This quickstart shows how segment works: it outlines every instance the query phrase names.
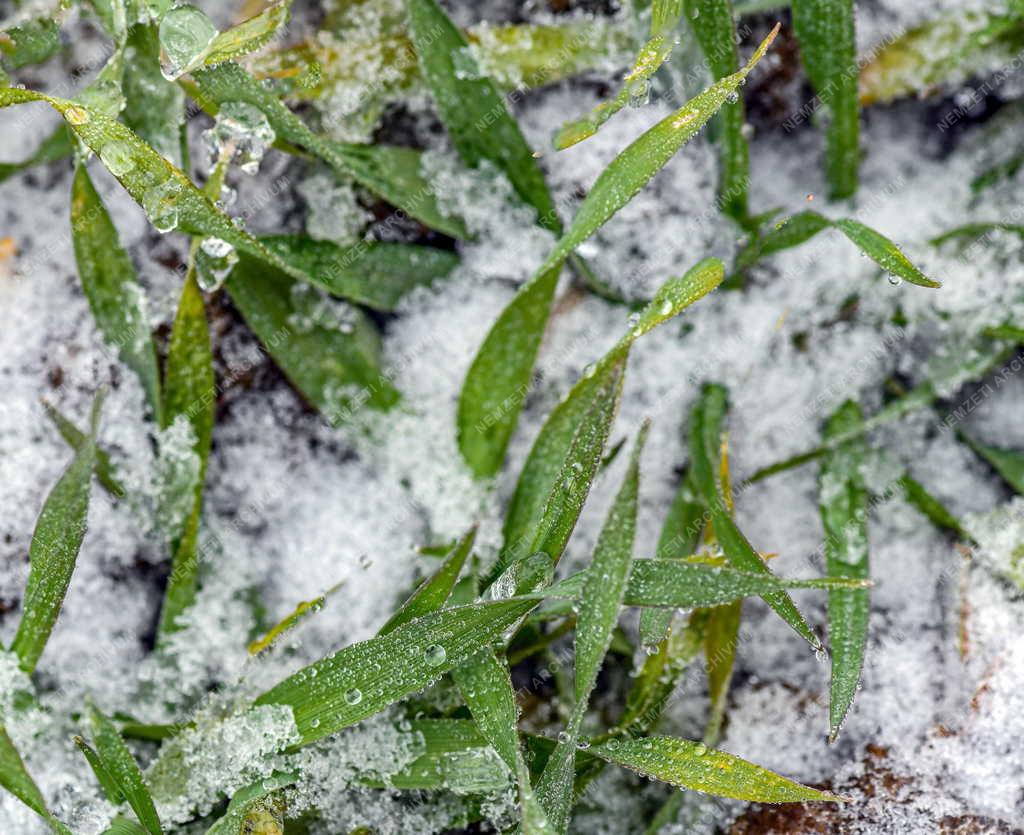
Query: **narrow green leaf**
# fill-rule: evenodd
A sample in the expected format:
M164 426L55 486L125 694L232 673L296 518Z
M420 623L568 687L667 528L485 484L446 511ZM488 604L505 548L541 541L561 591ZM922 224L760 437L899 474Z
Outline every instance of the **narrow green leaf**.
M444 562L433 575L424 580L416 590L379 630L378 634L384 636L400 626L418 617L441 609L449 598L465 563L472 550L477 530L475 525L458 541Z
M83 737L76 736L73 741L82 753L94 774L108 802L115 806L119 805L125 801L125 797L120 787L108 770L100 756L88 743Z
M480 478L494 475L500 468L509 439L515 427L550 310L559 270L566 257L636 195L684 144L695 135L736 90L763 55L778 32L776 26L741 70L719 81L652 128L621 152L597 178L568 229L533 279L523 286L492 328L472 363L460 396L457 421L459 448L473 473Z
M185 105L184 96L179 86L169 81L163 76L160 66L160 44L156 26L149 24L138 24L129 29L126 46L126 61L122 88L125 98L124 123L161 155L180 168L184 166L182 146L182 130L185 119Z
M864 588L866 581L853 579L828 577L798 580L781 578L769 573L746 571L694 561L675 559L645 559L635 561L623 600L625 606L685 609L711 607L733 602L747 596L773 594L791 588ZM545 598L580 600L589 568L558 582L538 593Z
M431 684L449 670L466 662L485 645L494 641L536 605L536 600L513 599L467 605L426 615L397 628L391 633L349 646L291 676L258 698L256 704L284 704L292 707L303 745L315 741L376 713L398 700Z
M819 479L819 500L825 536L826 567L829 576L867 580L869 573L867 526L868 498L862 474L866 449L862 440L850 440L832 451L823 459ZM867 637L870 602L868 589L835 589L828 592L829 638L832 654L832 668L829 711L830 739L834 741L853 701L860 679ZM854 401L847 401L827 421L824 438L846 434L859 427L864 420L859 407Z
M78 453L90 442L89 436L76 427L71 421L47 401L43 399L42 404L47 415L54 424L61 436L69 446ZM121 498L127 495L127 491L114 475L114 468L108 453L102 449L96 446L95 474L101 485L114 497Z
M801 785L733 755L707 748L703 743L670 737L656 736L638 739L613 740L590 748L588 752L609 762L672 785L718 796L764 803L823 801L840 801L837 796Z
M720 734L725 711L727 695L732 676L737 646L742 610L742 600L714 607L709 610L704 630L704 649L707 666L708 687L710 704L708 724L705 731L704 742L708 745L715 744Z
M722 386L712 384L705 387L691 414L689 437L690 461L695 483L709 511L716 536L727 560L734 567L743 571L768 575L772 574L763 560L732 520L723 499L714 464L718 459L722 426L727 409L727 392ZM787 593L775 592L764 595L765 601L799 634L815 648L820 648L820 642L810 629Z
M28 772L20 755L4 727L0 724L0 785L45 820L58 835L71 835L70 831L49 812L41 792Z
M183 287L172 331L165 375L165 428L181 417L189 422L195 439L193 449L199 460L199 470L194 488L192 507L180 537L175 536L173 561L160 618L160 635L164 637L177 629L177 619L194 601L198 583L198 567L197 544L207 463L211 445L216 394L209 331L203 296L197 282L194 265L190 265Z
M102 835L147 835L147 830L133 820L118 815L109 826Z
M936 289L942 284L929 278L913 264L896 244L884 235L851 218L841 218L834 221L814 211L806 210L793 215L777 223L770 231L756 239L737 255L734 269L738 272L746 269L764 257L802 244L823 230L834 228L840 231L865 254L887 273L919 286Z
M356 145L336 142L317 135L271 91L264 87L236 63L226 62L215 67L196 71L193 75L196 87L190 91L204 109L214 114L224 102L242 102L258 108L267 118L277 137L314 154L343 176L351 176L361 185L427 226L459 239L469 238L469 234L461 220L441 212L430 182L421 173L421 152L413 149L379 145Z
M157 358L142 290L138 283L132 261L121 245L117 232L83 164L78 164L72 187L71 212L72 239L81 283L97 324L108 344L115 346L122 361L137 374L157 422L162 423L162 405Z
M592 691L611 642L627 586L633 559L639 480L639 461L649 426L645 423L639 433L627 472L597 541L580 599L575 636L575 705L565 733L561 737L542 775L537 792L555 833L564 833L567 829L572 803L575 768L575 755L580 729Z
M90 703L88 710L97 752L106 770L117 786L150 835L161 835L162 829L154 804L137 763L112 722Z
M399 400L399 394L379 369L379 337L371 321L355 307L345 311L347 321L333 328L315 310L316 300L300 295L294 280L258 260L242 256L226 282L227 291L247 323L295 387L330 420L340 420L350 411L364 404L374 409L387 410Z
M539 225L557 232L561 229L557 211L536 158L506 107L504 99L491 80L479 72L464 36L452 23L436 0L405 0L409 33L416 51L422 75L455 147L468 166L475 167L485 161L493 163L507 178L524 202L537 210Z
M395 243L365 242L348 248L301 236L279 235L259 239L267 248L306 273L319 285L334 295L380 311L392 311L403 296L417 287L429 285L436 280L447 276L459 263L458 256L451 252L429 247Z
M292 629L308 616L321 610L328 597L340 588L343 583L338 583L323 594L311 600L299 602L295 609L275 624L260 638L252 641L248 646L249 655L257 655L274 644L279 637Z
M529 772L520 745L517 727L518 709L507 663L499 659L492 648L486 648L463 665L453 670L453 677L460 690L481 735L489 743L516 778L523 835L541 835L549 831L547 818L533 791Z
M19 657L21 668L29 674L34 670L57 619L67 591L86 529L92 473L95 463L95 427L90 438L83 446L47 497L37 520L29 551L30 571L22 601L22 617L10 649ZM93 409L93 423L97 418L101 398L97 397Z
M957 435L963 441L979 456L988 463L1017 494L1024 495L1024 454L1015 450L1000 448L980 443L962 431L958 431Z
M679 559L695 554L705 522L705 508L698 499L687 470L681 481L662 527L655 555L663 559ZM674 613L670 610L646 608L640 612L639 630L641 641L648 648L654 647L664 640L669 630Z
M194 6L184 5L170 9L161 19L159 32L166 58L164 70L168 77L175 78L207 66L213 66L257 50L266 44L287 21L292 0L277 0L262 12L223 32L218 32L207 17L203 23L210 36L209 42L197 50L197 34L205 15ZM183 50L176 48L181 43Z
M949 531L965 542L971 541L971 537L962 526L957 518L933 495L919 482L910 476L908 472L899 479L899 485L903 490L907 502L917 509L939 528Z
M959 226L931 239L931 243L937 247L951 240L962 238L972 238L978 240L984 240L994 231L1000 231L1015 234L1024 239L1024 225L996 222L978 222Z
M799 40L801 57L808 76L817 94L822 116L825 120L826 150L826 174L832 198L840 199L850 197L857 191L860 157L859 134L858 69L856 47L853 0L792 0L791 7L794 28Z
M588 489L596 473L599 458L603 449L586 452L584 428L604 427L606 437L618 406L616 391L632 342L658 325L670 319L717 287L724 275L721 261L706 258L681 277L669 280L661 287L624 336L601 361L590 369L551 413L539 433L520 474L507 514L503 530L504 546L498 562L490 576L490 581L517 559L542 551L557 562L576 520L570 506L563 520L564 541L558 538L544 542L540 535L546 528L545 518L553 497L569 492L566 487ZM581 506L585 491L579 497Z
M27 20L0 33L0 52L3 56L5 64L11 69L16 69L33 64L42 63L59 51L61 47L59 21L48 18L37 18Z
M711 127L717 129L719 149L719 204L723 212L742 223L746 222L748 211L749 151L747 139L744 133L745 113L743 98L739 97L723 105ZM685 0L686 16L700 46L712 76L718 78L734 73L739 66L735 18L731 0Z

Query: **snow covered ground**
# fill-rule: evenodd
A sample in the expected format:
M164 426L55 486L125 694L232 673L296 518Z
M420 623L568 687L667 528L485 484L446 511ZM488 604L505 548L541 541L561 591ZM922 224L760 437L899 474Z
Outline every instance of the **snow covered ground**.
M208 303L219 377L232 379L218 405L205 504L204 533L221 544L205 566L204 589L165 661L148 659L167 566L165 549L146 526L148 479L156 454L145 423L142 388L102 343L76 277L68 225L69 165L33 169L0 185L0 234L17 250L0 264L0 633L7 646L16 628L33 523L43 499L71 456L39 404L43 397L82 423L95 389L110 386L100 439L114 451L139 499L113 504L95 489L86 538L63 613L40 664L41 707L7 726L56 814L83 835L100 831L110 812L72 739L85 696L146 722L168 722L212 686L223 686L221 708L265 688L296 668L377 630L428 563L415 545L450 540L478 521L485 556L498 547L503 506L541 421L584 368L620 337L630 311L565 284L542 349L539 384L530 394L502 476L491 492L473 483L455 448L454 413L459 385L488 327L552 244L484 175L459 172L424 95L404 113L409 143L434 148L437 176L450 182L450 201L471 213L479 239L460 248L463 264L450 279L410 295L384 324L384 354L406 406L365 429L333 429L305 407L223 299ZM906 468L958 514L981 545L972 553L933 527L896 492L873 507L870 523L873 616L863 685L837 745L827 745L828 668L760 600L747 601L722 748L800 781L830 786L853 801L813 823L794 811L758 811L690 795L680 823L663 831L994 832L1024 828L1024 607L1018 558L1024 535L1024 505L940 421L965 403L961 427L983 442L1024 449L1024 378L1019 357L1000 381L946 382L942 411L925 409L871 436L877 450L866 477L879 494ZM808 126L786 133L779 119L753 104L752 209L815 210L857 218L897 241L942 289L892 284L837 231L757 265L744 292L718 291L634 348L614 441L632 435L645 417L654 421L643 460L638 555L651 555L686 455L682 424L705 380L730 386L729 455L737 478L817 444L823 419L850 396L875 412L891 375L908 384L939 375L983 326L1024 319L1024 270L1019 239L1006 235L965 255L928 239L966 221L1019 219L1022 173L974 198L969 183L1004 149L1019 150L1019 108L1009 103L991 119L969 118L951 132L937 127L957 99L940 96L866 111L861 190L847 205L828 204L820 169L821 136ZM715 211L716 153L702 136L685 149L586 246L586 253L615 286L638 298L706 256L733 257L737 232ZM375 719L329 743L335 770L309 782L307 796L331 812L322 832L430 832L459 817L457 797L409 807L387 790L343 789L346 769L378 756L382 773L406 755L393 725ZM790 577L820 573L821 530L814 463L752 486L739 497L736 520L759 550L778 553L772 568ZM140 272L154 326L166 334L178 292L186 239L157 234L117 184L95 164L90 169ZM593 139L542 158L555 198L573 204L615 154L671 108L658 101L617 114ZM233 183L256 231L301 230L307 214L302 182L325 172L270 150L258 176ZM645 809L662 788L610 769L578 808L574 832L643 832ZM269 714L260 725L224 734L220 750L196 750L195 803L214 803L217 775L240 775L287 734L287 723ZM528 94L516 110L531 145L546 150L558 124L596 103L610 76L591 75ZM256 628L252 600L260 600L270 624L337 583L341 586L269 662L252 663L245 648ZM21 159L49 132L53 114L35 105L0 113L0 159ZM861 47L937 12L935 4L877 0L860 4ZM586 562L624 465L621 457L600 477L569 547L567 569ZM699 737L706 708L701 675L687 676L662 726L663 732ZM70 56L18 79L46 89L99 46L96 31L78 23ZM42 833L46 826L9 795L0 795L0 832ZM461 22L505 19L514 3L448 4ZM8 708L25 682L9 656L0 657L0 707ZM774 55L745 90L749 102L785 73ZM805 591L796 599L814 626L824 632L824 595ZM808 91L791 83L784 106L796 111ZM290 186L268 200L268 188L282 176ZM1013 77L1002 92L1009 98L1021 89Z

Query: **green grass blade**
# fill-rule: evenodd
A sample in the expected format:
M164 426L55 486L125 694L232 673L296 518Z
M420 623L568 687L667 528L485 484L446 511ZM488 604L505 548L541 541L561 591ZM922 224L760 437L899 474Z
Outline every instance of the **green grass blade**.
M689 437L690 461L695 483L709 511L716 536L729 563L739 570L767 575L772 574L762 559L732 520L721 494L721 487L716 476L722 426L727 409L727 392L722 386L712 384L705 387L691 414ZM790 626L816 649L821 647L820 642L810 629L787 593L783 591L765 595L764 599Z
M734 270L738 272L744 270L758 261L775 253L801 245L822 231L831 227L830 219L815 211L807 210L792 215L778 222L766 233L760 235L738 253L734 265Z
M110 826L104 831L103 835L147 835L147 830L133 820L118 815L112 822Z
M678 559L695 554L705 522L705 507L698 499L687 470L682 479L662 527L655 555L663 559ZM646 648L654 647L664 640L669 630L674 613L670 610L646 608L640 612L639 630L641 641Z
M657 736L639 739L613 740L590 748L588 752L609 762L671 785L718 796L757 802L773 803L841 800L834 795L803 786L733 755L707 748L704 744L672 737Z
M884 270L892 275L919 286L930 288L939 288L941 284L925 276L889 238L855 220L846 218L834 221L833 225L845 235Z
M145 828L152 835L161 835L162 829L154 804L137 763L112 722L90 703L88 709L96 750L106 770Z
M745 108L741 94L737 99L723 105L712 127L718 128L719 158L719 203L723 212L741 223L746 221L748 213L749 153L747 138L744 134ZM739 68L739 58L734 13L731 0L685 0L686 16L700 46L712 76L716 78L727 76Z
M267 248L306 273L319 285L332 294L378 311L393 311L402 297L416 287L430 285L433 281L447 276L459 263L458 255L444 250L408 244L369 242L347 247L296 235L277 235L259 239Z
M552 411L537 437L521 472L507 514L503 530L504 545L501 557L490 576L491 580L518 558L543 551L557 561L565 544L556 542L552 551L550 542L543 548L536 533L544 528L544 515L553 495L562 491L565 483L588 487L597 470L591 471L592 461L580 453L572 454L581 428L588 425L610 424L617 408L617 397L608 397L615 389L612 378L619 373L615 367L626 362L631 344L641 336L679 313L716 288L725 274L721 262L715 259L705 259L680 277L665 282L628 331L606 356L578 381L563 401ZM570 532L577 517L571 516Z
M213 66L255 51L264 46L287 21L292 0L277 0L262 12L223 32L218 33L211 22L205 21L207 29L212 35L208 43L196 50L197 17L205 15L194 7L189 5L173 8L164 14L160 22L160 37L167 59L163 70L169 78L175 78L207 66ZM173 47L183 40L189 48L180 52Z
M445 605L455 586L464 565L471 552L478 528L474 526L458 541L444 562L433 575L427 578L379 630L378 635L386 635L398 627L418 617L439 610Z
M687 141L692 138L737 89L763 55L778 32L776 26L741 70L719 81L637 139L614 159L595 181L569 227L535 277L523 286L492 328L474 359L460 395L457 423L459 447L472 472L479 477L493 476L499 469L517 419L549 313L559 269L570 253L629 202Z
M3 31L0 35L0 53L3 57L3 62L9 69L18 69L25 66L41 63L54 55L61 49L60 28L58 20L41 17L26 20Z
M497 657L493 649L487 648L453 671L453 677L460 690L481 735L489 743L516 778L523 835L541 835L551 831L544 811L534 794L529 773L520 744L517 727L518 709L507 663Z
M72 187L71 208L72 239L81 283L96 322L106 341L117 348L120 358L138 377L157 422L162 423L162 400L156 351L152 338L143 292L137 281L133 263L121 245L117 232L83 164L78 164Z
M799 40L801 57L807 74L817 94L826 119L826 173L831 197L838 199L850 197L857 191L860 157L859 134L858 69L856 49L853 0L794 0L791 4L793 25Z
M71 421L47 401L43 399L42 404L47 415L54 424L61 436L69 446L78 453L90 442L89 436L76 427ZM107 452L97 446L96 450L95 473L98 481L113 497L120 498L127 495L127 491L114 475L112 462Z
M198 564L197 545L206 468L212 440L216 394L211 346L204 300L192 265L186 275L171 336L165 375L165 425L169 426L181 417L190 424L195 439L193 448L200 461L192 506L180 536L173 536L173 559L160 617L159 634L164 637L177 629L177 619L194 601L198 583Z
M635 561L624 597L624 605L673 609L688 609L710 607L730 603L744 597L777 593L789 588L861 588L866 585L864 580L826 577L796 580L781 578L769 573L744 571L733 568L675 559L647 559ZM579 600L589 573L585 570L558 582L540 593L545 598Z
M96 751L83 737L76 736L73 741L82 753L94 774L108 802L116 806L124 802L125 798L120 786L108 770L102 759Z
M179 86L169 81L161 74L159 37L155 26L150 24L137 24L128 31L127 45L131 59L126 62L122 87L125 99L124 122L142 139L162 155L180 168L184 166L182 146L182 128L185 118L184 96Z
M292 707L303 744L307 744L360 721L404 697L433 683L447 671L466 662L484 646L494 641L536 605L536 600L514 599L475 604L439 611L410 622L385 635L352 645L296 673L259 697L255 704L284 704Z
M572 804L575 768L575 754L580 727L592 692L617 623L633 560L639 481L639 461L649 426L645 423L639 433L627 472L597 541L580 599L575 636L575 661L574 708L565 734L560 736L557 746L542 775L536 792L555 833L564 833L567 828Z
M341 421L353 410L364 404L373 409L386 410L399 401L399 394L379 369L379 337L371 321L355 307L347 311L351 320L346 326L348 331L321 324L315 316L297 307L295 282L286 275L255 259L242 256L226 282L227 291L247 323L285 374L302 395L331 421ZM296 319L308 319L308 327L295 328Z
M947 530L966 542L971 541L971 537L962 526L954 514L921 484L906 472L899 480L899 485L903 489L906 500L941 530Z
M951 240L962 238L971 238L984 241L992 231L1001 231L1015 234L1024 239L1024 225L999 222L979 222L956 227L934 238L930 241L934 246L939 246Z
M819 500L825 536L826 569L829 576L867 580L869 573L867 524L868 496L861 473L866 450L863 440L851 440L832 451L823 459L819 479ZM832 652L832 667L829 716L830 740L834 741L853 701L860 679L866 645L870 607L869 589L830 589L828 604L830 645ZM864 421L859 407L854 401L846 401L826 423L824 438L850 433Z
M10 649L18 656L21 668L29 674L34 670L58 617L63 600L67 591L86 529L92 473L95 465L95 437L93 432L47 497L37 520L29 551L30 571L22 602L22 617ZM94 404L94 422L98 413L100 398Z
M315 133L272 92L262 86L240 66L230 61L214 67L197 71L192 75L196 86L188 89L204 109L213 115L224 102L241 102L252 105L264 113L278 138L314 154L344 176L352 176L364 187L428 226L456 238L464 239L470 236L461 220L446 215L439 207L430 184L421 173L421 153L413 149L385 146L364 146L334 142Z
M0 724L0 785L45 820L58 835L71 835L70 831L48 811L42 793L26 769L21 757L4 727Z
M506 107L504 99L491 80L474 68L462 67L462 61L473 62L467 41L435 0L405 0L409 33L416 51L422 75L433 96L438 111L460 156L472 168L484 161L493 163L507 178L524 202L537 210L539 224L556 232L561 229L557 211L536 158Z
M1013 490L1018 494L1024 495L1024 454L1015 450L999 448L983 444L975 440L962 431L958 431L957 435L964 442L980 457L988 463Z
M704 743L712 746L719 738L724 717L729 686L732 676L737 646L742 609L742 600L714 607L709 610L704 632L704 650L707 667L709 702L709 718L705 732Z

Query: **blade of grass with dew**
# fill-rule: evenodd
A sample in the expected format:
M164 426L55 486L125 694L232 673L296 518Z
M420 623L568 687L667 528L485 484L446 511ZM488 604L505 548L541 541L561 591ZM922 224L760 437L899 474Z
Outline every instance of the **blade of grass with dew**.
M563 150L592 136L613 116L631 102L644 101L649 94L651 78L670 56L675 45L671 31L675 26L682 12L682 0L653 0L650 37L640 49L629 72L622 78L625 83L614 97L599 104L584 117L564 123L554 137L553 145L556 150ZM722 73L714 72L716 76L725 75L736 70L735 64Z
M223 816L206 830L206 835L285 835L284 813L286 808L283 790L297 782L298 774L275 772L270 777L239 789L233 795Z
M30 156L20 162L14 163L0 163L0 184L12 176L35 166L47 164L68 158L72 155L73 146L70 134L66 125L60 124L57 129L41 142Z
M649 426L646 422L639 432L625 477L598 538L579 602L575 635L574 690L574 707L565 731L559 735L558 743L543 772L537 788L537 796L555 833L564 833L568 827L573 797L576 751L580 730L590 698L617 624L632 565L639 485L639 462Z
M53 423L64 440L75 452L80 452L90 441L89 435L81 431L65 416L51 404L43 399L42 404L47 415ZM127 495L126 489L117 479L114 474L114 466L108 453L97 445L95 452L95 472L97 479L104 488L115 498L122 498Z
M993 341L983 335L972 341L968 349L962 352L964 358L951 373L935 380L927 379L905 394L889 403L859 426L848 433L834 437L811 449L757 470L744 482L748 485L815 460L846 441L859 437L934 403L939 397L939 391L948 386L951 379L961 384L983 377L1011 357L1015 351L1014 345L1007 345L999 339Z
M459 263L459 257L453 253L431 247L381 242L365 242L349 247L296 235L276 235L259 238L262 244L288 262L298 266L320 286L332 294L379 311L393 311L402 297L417 287L430 285L434 281L448 276Z
M899 478L899 485L903 491L906 501L920 512L938 528L950 532L965 542L971 541L971 537L962 526L956 516L921 484L906 472Z
M691 413L689 433L690 462L696 485L708 509L715 533L726 558L733 567L743 571L768 575L771 571L730 517L722 497L712 463L718 456L723 421L728 407L726 390L718 384L707 384ZM765 601L800 635L816 649L821 647L820 642L811 630L786 592L774 592L764 596Z
M156 350L153 342L143 291L137 280L134 265L121 245L117 231L84 165L80 163L76 167L71 196L71 221L72 239L80 281L97 324L107 343L117 347L119 357L138 376L157 423L162 423L163 406Z
M959 429L956 436L992 467L1005 482L1019 495L1024 495L1024 454L1015 450L1000 448L980 443Z
M124 121L137 135L159 153L180 168L187 168L183 132L185 120L185 106L184 95L179 86L167 80L161 72L159 36L155 24L137 24L128 31L127 47L130 58L126 63L122 87L125 98Z
M764 54L777 33L777 26L740 71L719 81L634 141L601 173L578 210L570 226L537 274L518 292L487 335L468 372L459 399L457 421L459 448L471 471L479 478L491 477L500 469L510 437L515 427L546 324L560 268L566 257L629 201L711 117L737 88Z
M708 748L702 743L671 737L654 736L639 739L613 740L591 747L588 752L611 763L674 786L718 796L763 803L807 802L820 801L834 802L841 800L837 796L801 785L736 756Z
M286 275L255 259L242 255L225 284L229 295L250 328L260 339L271 356L298 391L330 420L338 420L362 403L373 409L386 410L398 402L399 394L379 368L379 336L369 319L355 307L346 311L347 320L340 328L321 324L312 311L298 310L294 281ZM294 324L298 320L306 320L308 324L299 328Z
M782 578L770 573L753 572L701 562L681 560L644 559L635 561L624 598L625 606L689 609L717 606L750 596L761 596L796 589L864 588L866 581L837 577L798 579ZM579 600L589 573L584 570L558 582L538 593L544 598Z
M560 227L557 211L536 158L492 81L469 64L476 64L469 50L469 43L435 0L405 0L409 35L414 45L423 77L456 149L468 166L475 167L485 160L493 163L507 178L523 201L537 210L539 225L557 232Z
M159 36L165 59L163 66L164 75L171 80L207 66L216 65L260 49L287 23L292 0L278 0L258 14L223 32L219 32L206 15L194 6L186 5L169 9L159 20ZM205 36L206 44L200 41L201 32Z
M464 565L472 550L477 530L476 525L460 538L446 559L433 575L425 579L413 593L379 630L378 635L386 635L398 627L418 617L437 611L445 605L455 586Z
M857 190L860 159L859 134L858 68L857 62L853 0L791 0L793 26L799 41L801 58L808 77L815 90L825 118L825 171L831 198L840 199L852 196Z
M551 831L545 813L532 788L529 771L521 748L517 726L518 709L507 663L498 657L493 648L487 647L464 664L452 671L453 677L481 735L494 749L516 779L520 814L520 825L523 835L540 835Z
M819 476L819 501L825 537L826 568L830 577L867 579L869 575L867 523L868 497L861 473L867 451L862 439L854 439L842 444L823 459ZM828 602L829 638L832 654L829 715L830 741L834 741L854 699L859 684L866 645L870 607L869 589L830 589ZM824 438L848 434L864 421L860 408L854 401L847 401L827 420Z
M887 273L921 287L938 288L941 284L925 275L903 252L893 241L875 230L851 218L830 219L816 212L808 210L793 215L777 223L774 228L754 241L737 255L734 270L737 275L766 256L803 244L821 231L831 228L837 229Z
M0 88L0 107L32 102L46 102L59 112L77 136L99 156L100 160L143 209L155 227L165 232L175 229L195 236L218 238L299 280L312 281L308 275L271 253L220 209L178 169L138 137L126 126L93 108L22 88Z
M190 425L193 437L193 450L199 462L191 507L182 531L172 536L173 559L160 616L159 635L164 638L178 628L177 619L194 601L198 583L198 559L197 548L206 470L212 439L216 394L211 346L204 299L197 280L193 252L183 286L172 330L165 373L164 429L183 419Z
M47 17L26 20L0 32L0 54L3 58L3 63L10 69L19 69L23 67L44 62L61 50L60 26L58 21Z
M231 61L214 67L197 71L192 74L194 85L182 84L202 108L213 116L224 102L242 102L258 108L265 116L278 137L317 156L343 176L351 176L361 185L427 226L458 239L468 238L469 234L461 220L445 214L439 207L431 185L421 174L421 152L413 149L380 145L364 146L336 142L317 135L273 93L261 85L240 66Z
M593 412L595 418L610 425L617 407L617 398L607 398L610 381L619 365L625 365L633 342L648 331L673 317L714 290L721 282L724 272L721 262L715 259L707 259L697 264L681 277L665 282L619 342L596 364L589 368L573 388L551 413L538 434L520 474L503 526L504 546L498 562L490 576L489 581L518 558L544 550L557 562L565 542L551 550L549 541L543 548L538 533L546 527L543 521L552 497L567 480L573 485L583 476L587 489L596 472L590 472L593 462L581 456L570 461L572 449L587 414ZM576 516L570 516L568 531L572 530Z
M119 816L113 820L108 828L104 831L103 835L147 835L147 830L132 819Z
M698 499L688 470L684 474L662 527L656 551L657 558L684 558L696 552L705 521L705 507ZM642 644L649 648L655 647L666 638L673 616L673 612L650 608L640 612L639 631Z
M737 90L737 97L723 105L710 127L716 129L719 148L719 206L723 212L743 225L748 221L749 149L747 138L744 133L745 109L742 97ZM716 78L727 76L739 68L739 59L734 12L731 0L685 0L686 17L699 44L712 76Z
M303 745L315 741L376 713L402 698L433 683L449 670L467 661L485 645L495 640L537 604L536 600L513 599L466 605L426 615L399 627L389 634L345 647L332 655L295 673L258 698L255 703L291 705Z
M137 763L112 722L90 702L87 707L97 753L105 769L145 828L152 835L161 835L162 829L154 804Z
M4 726L0 724L0 785L47 822L57 835L71 835L70 830L54 817L47 808L43 795L27 770L21 757Z
M325 603L328 597L341 587L343 581L330 588L323 594L311 600L299 602L295 609L275 624L261 637L252 641L248 646L248 654L255 656L274 645L278 638L295 627L307 617L320 611Z
M81 736L74 736L73 741L85 758L97 780L108 802L116 807L125 801L124 795L119 785L107 768L97 751Z
M93 402L90 436L47 497L39 514L29 549L30 571L22 601L22 617L10 649L18 656L20 668L28 674L34 670L59 615L86 531L92 475L95 464L95 439L102 397L98 395Z

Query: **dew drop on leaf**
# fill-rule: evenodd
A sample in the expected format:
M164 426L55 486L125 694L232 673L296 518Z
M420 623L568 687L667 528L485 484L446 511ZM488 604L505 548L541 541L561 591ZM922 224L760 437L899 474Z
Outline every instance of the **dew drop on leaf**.
M431 666L439 666L444 663L447 657L446 651L443 646L436 644L427 647L424 653L424 659L427 664Z
M89 113L83 108L73 105L65 110L64 115L67 121L71 124L77 126L83 125L89 122Z
M142 206L152 224L159 232L164 233L171 231L177 227L179 219L179 186L172 180L168 179L161 183L150 188L143 196Z
M351 706L358 705L362 699L362 692L357 688L351 688L345 692L344 697L347 704Z
M217 35L218 31L207 15L195 6L186 4L172 8L164 15L159 27L159 38L163 53L161 60L161 69L167 80L174 80L184 73L192 62L196 60Z
M116 177L122 176L134 167L131 147L125 143L115 140L105 144L99 151L99 155L106 168Z

